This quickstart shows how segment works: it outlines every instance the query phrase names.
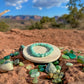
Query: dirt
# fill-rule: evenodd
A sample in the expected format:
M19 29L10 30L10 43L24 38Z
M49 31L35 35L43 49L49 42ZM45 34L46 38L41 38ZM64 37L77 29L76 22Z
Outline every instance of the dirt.
M76 53L79 49L80 50L83 52L80 54L76 54L78 55L76 56L81 55L83 56L84 52L84 31L74 30L70 30L54 29L48 29L36 30L38 29L32 30L26 30L12 29L11 31L5 32L0 32L0 58L2 58L7 55L8 55L13 52L17 51L19 49L20 45L25 45L25 46L29 44L37 42L41 42L50 43L59 47L64 47L64 49L70 49L68 50L73 49ZM14 58L11 59L13 60L17 58L18 58L24 62L22 63L26 64L22 67L18 66L14 66L14 70L12 71L10 71L6 73L0 73L0 84L31 84L32 78L31 79L28 73L28 71L25 67L28 65L31 65L32 67L32 69L36 67L34 63L31 62L24 59L22 55L22 51L20 54L20 55ZM77 63L76 59L72 60L68 60L62 59L60 56L60 65L62 66L62 70L65 74L64 79L64 84L83 84L84 82L84 73L81 66L83 66L79 63ZM41 72L41 74L39 78L39 83L37 84L52 84L51 80L47 79L47 74L43 72ZM67 67L65 64L68 62L70 62L74 64L75 65L71 67Z

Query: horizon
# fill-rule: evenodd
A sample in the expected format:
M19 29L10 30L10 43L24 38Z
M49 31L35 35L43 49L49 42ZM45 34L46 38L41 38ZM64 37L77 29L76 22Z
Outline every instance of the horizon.
M34 16L35 15L43 17L44 16L52 17L57 16L62 16L64 14L69 14L69 12L66 5L67 4L69 0L61 0L63 1L58 0L54 0L50 1L46 0L42 1L44 0L17 0L19 1L15 0L13 1L11 0L0 0L0 13L3 12L3 11L8 9L9 10L11 11L7 13L2 16L12 16L23 15L27 15ZM84 2L83 0L82 0L83 4Z

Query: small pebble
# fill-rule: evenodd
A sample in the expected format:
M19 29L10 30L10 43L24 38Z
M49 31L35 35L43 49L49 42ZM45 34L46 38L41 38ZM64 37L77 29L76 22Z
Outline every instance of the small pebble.
M59 47L60 50L63 50L65 48L63 47Z
M21 62L19 61L21 60L17 59L15 60L14 61L14 65L17 65Z
M71 63L66 63L66 66L70 66L69 67L74 65Z
M25 67L27 68L25 69L29 70L33 67L30 65L29 65Z
M25 63L21 62L20 61L19 66L24 66L24 64Z
M66 59L70 59L69 56L65 55L62 55L62 58Z

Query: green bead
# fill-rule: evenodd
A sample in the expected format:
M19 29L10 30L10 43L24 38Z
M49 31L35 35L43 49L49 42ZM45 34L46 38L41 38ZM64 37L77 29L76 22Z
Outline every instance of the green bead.
M65 54L69 53L69 49L68 51L67 49L62 52Z
M59 64L59 61L55 61L54 64L57 65Z
M38 72L38 69L33 69L29 71L30 76L33 72L34 73Z
M38 82L37 76L36 78L35 76L32 82L33 84L37 84Z
M14 55L15 56L19 55L19 52L15 52Z
M69 67L74 65L71 63L66 63L66 66L70 66Z
M29 70L33 67L30 65L29 65L25 67L27 68L25 69Z
M29 76L33 77L37 77L41 74L38 72L34 73L34 72Z
M5 59L0 59L0 64L3 64L5 61Z
M21 48L24 49L26 47L23 45L21 45Z
M77 59L84 58L84 56L78 56Z
M44 65L38 65L39 70L40 68L44 68L46 66Z
M43 72L45 69L44 68L40 68L39 71Z
M9 55L12 57L14 57L14 54L12 53Z
M56 64L56 69L59 70L61 70L61 66L57 65Z
M13 64L14 62L14 65L17 65L21 62L19 61L21 60L18 59L14 60Z
M25 63L21 62L20 61L19 66L24 66L24 64Z
M80 49L79 51L77 51L78 54L82 54L81 53Z
M60 50L63 50L65 48L63 47L59 47Z
M84 64L84 58L82 57L79 58L78 56L77 61L78 62L82 64Z
M70 59L69 56L65 55L62 55L62 58L66 59Z
M74 54L69 53L69 57L72 59L75 59L76 57L76 55Z
M84 73L84 69L83 67L83 71Z
M9 54L8 56L5 56L4 59L6 60L10 59L10 58Z
M70 50L70 53L72 54L76 53L72 50Z
M64 74L62 71L59 75L59 78L63 78Z

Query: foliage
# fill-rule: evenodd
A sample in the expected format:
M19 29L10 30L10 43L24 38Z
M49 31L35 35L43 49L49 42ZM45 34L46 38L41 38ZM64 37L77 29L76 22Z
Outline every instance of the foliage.
M4 32L7 31L8 31L9 25L8 25L4 22L0 22L0 31Z
M70 11L69 15L68 15L63 19L67 20L65 21L71 24L72 28L75 28L79 26L79 20L83 18L84 18L84 14L83 13L84 7L83 6L84 4L80 2L82 1L80 0L69 0L69 3L67 4L68 8L69 12ZM79 6L80 9L78 9Z
M52 18L47 17L43 17L40 21L41 24L49 22L56 22L55 18L54 17Z
M29 28L30 30L33 29L43 29L43 25L39 22L35 22L37 23L31 25Z

